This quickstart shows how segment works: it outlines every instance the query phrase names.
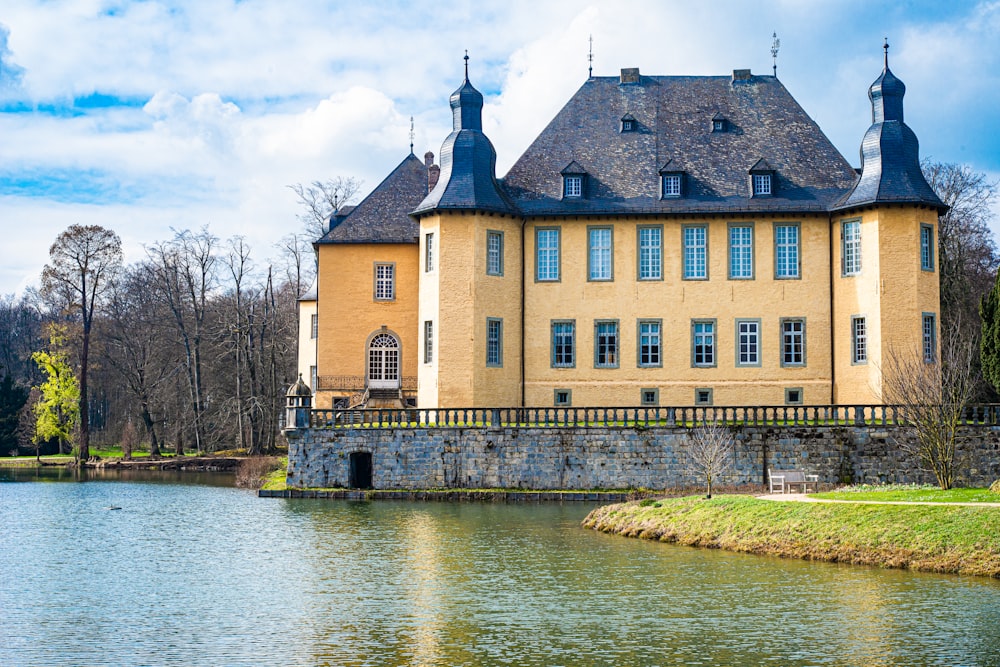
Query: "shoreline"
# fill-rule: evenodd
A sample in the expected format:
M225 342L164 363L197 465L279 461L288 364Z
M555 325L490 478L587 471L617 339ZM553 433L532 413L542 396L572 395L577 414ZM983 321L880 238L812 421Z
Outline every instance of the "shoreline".
M991 506L973 507L942 503L930 505L895 505L868 503L832 503L778 502L746 496L716 496L709 500L697 497L633 502L603 506L592 511L582 523L584 527L619 536L754 554L929 572L984 576L1000 579L1000 509Z
M89 460L82 463L80 468L99 470L163 470L199 472L234 472L246 457L216 456L171 456L154 459L144 457L127 460L115 458ZM75 459L61 457L57 459L42 457L40 462L33 457L29 459L0 459L0 468L77 468Z

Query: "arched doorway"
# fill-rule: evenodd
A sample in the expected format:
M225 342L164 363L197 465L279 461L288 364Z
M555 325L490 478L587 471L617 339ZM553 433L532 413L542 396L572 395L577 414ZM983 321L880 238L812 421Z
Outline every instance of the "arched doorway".
M377 334L370 339L368 346L367 385L369 389L400 389L400 344L398 338L392 334L383 331Z
M352 452L349 456L349 467L348 486L351 488L368 489L372 488L372 454L369 452Z

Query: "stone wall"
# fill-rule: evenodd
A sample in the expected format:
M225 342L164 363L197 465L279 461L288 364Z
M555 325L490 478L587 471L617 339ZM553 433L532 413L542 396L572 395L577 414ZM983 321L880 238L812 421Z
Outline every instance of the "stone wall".
M689 429L660 427L640 428L480 428L308 429L285 431L290 443L288 485L298 488L328 488L349 486L350 454L357 452L371 453L373 489L485 488L552 490L556 489L643 488L659 489L694 486L702 483L689 464ZM914 437L911 429L900 427L734 427L736 442L732 467L719 483L738 485L766 483L766 469L803 469L826 483L869 482L934 482L898 449L899 439ZM963 485L986 486L1000 477L1000 427L968 427L959 449Z

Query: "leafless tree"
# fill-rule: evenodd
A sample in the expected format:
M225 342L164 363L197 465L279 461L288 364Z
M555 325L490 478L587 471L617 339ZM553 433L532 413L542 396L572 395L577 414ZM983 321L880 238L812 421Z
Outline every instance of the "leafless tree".
M688 451L689 466L697 476L705 481L707 489L707 499L712 497L713 484L732 466L734 454L734 438L730 430L725 426L716 422L706 423L691 430L690 437L691 442Z
M339 211L344 205L349 204L361 187L362 182L352 177L338 176L324 181L314 181L309 185L296 184L287 186L294 191L304 209L298 216L304 225L305 232L315 241L327 233L330 215Z
M956 479L957 442L959 437L964 409L976 391L977 378L972 366L977 347L975 341L963 336L962 327L956 326L950 329L942 329L940 359L926 360L922 349L888 349L884 364L883 381L883 394L888 402L904 406L905 420L915 431L915 440L900 439L899 448L912 457L921 470L933 475L942 489L951 489Z
M122 264L121 240L114 232L99 226L72 225L59 235L49 250L50 262L44 268L42 275L42 293L71 317L78 318L82 329L79 357L80 411L79 434L79 458L86 461L89 457L89 439L90 431L89 412L88 375L91 335L94 317L110 284Z

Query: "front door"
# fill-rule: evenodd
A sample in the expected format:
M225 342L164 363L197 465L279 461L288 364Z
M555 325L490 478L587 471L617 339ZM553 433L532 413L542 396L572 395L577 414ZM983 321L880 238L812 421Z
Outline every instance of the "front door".
M353 488L368 489L372 488L372 454L369 452L352 452L349 456L349 474L348 487Z
M370 341L368 353L368 389L398 389L400 385L400 350L399 342L393 335L386 333L380 333Z

